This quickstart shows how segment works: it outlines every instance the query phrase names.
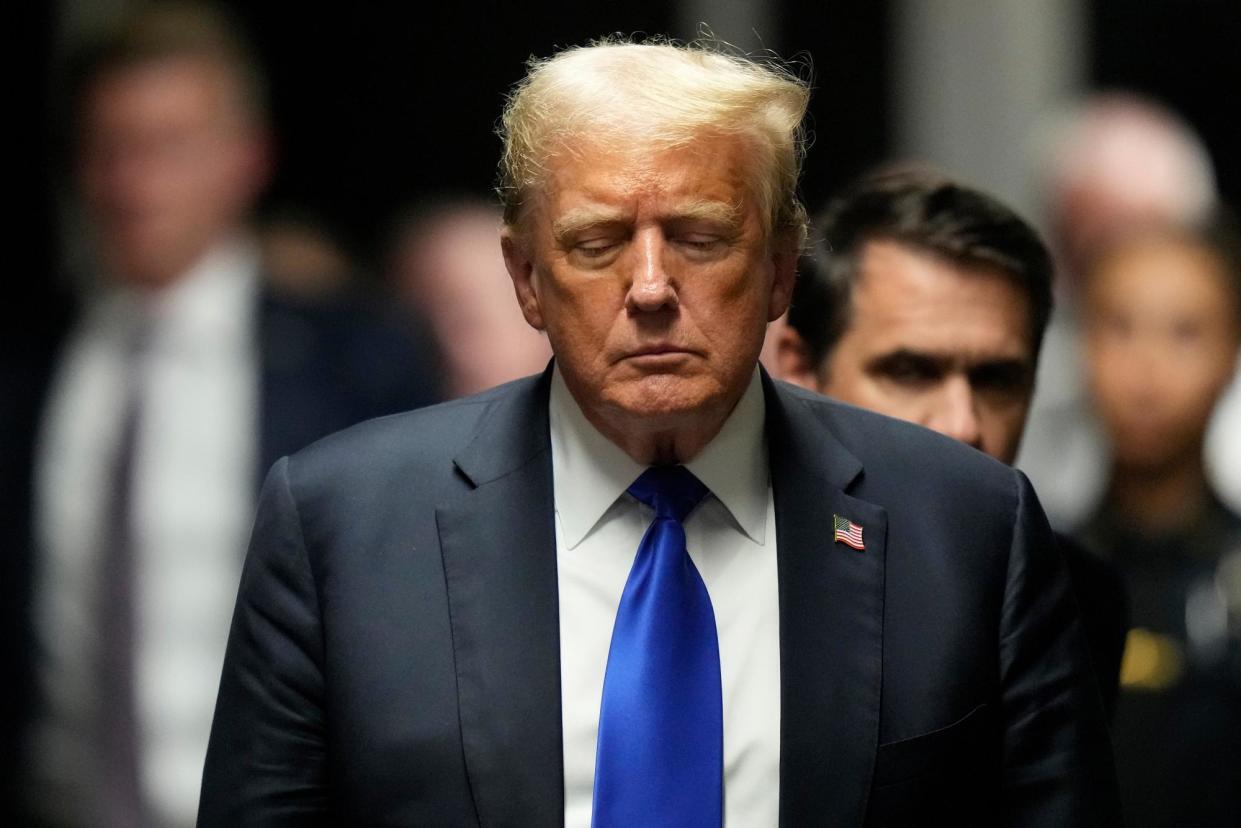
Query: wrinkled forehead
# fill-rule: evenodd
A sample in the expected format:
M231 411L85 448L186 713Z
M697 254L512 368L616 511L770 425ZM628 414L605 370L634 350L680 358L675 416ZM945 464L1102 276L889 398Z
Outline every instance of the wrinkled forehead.
M630 202L653 196L673 200L690 212L729 212L740 217L754 211L762 218L761 190L762 170L754 140L747 134L700 130L682 137L654 139L640 134L591 133L558 137L548 144L537 176L523 199L524 208L517 224L527 226L533 214L552 219L551 215L568 208L568 202L586 202L621 208Z

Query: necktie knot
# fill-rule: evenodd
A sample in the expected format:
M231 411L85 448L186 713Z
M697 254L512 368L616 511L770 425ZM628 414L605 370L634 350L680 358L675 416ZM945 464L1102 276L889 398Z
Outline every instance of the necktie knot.
M637 478L627 490L634 498L654 509L658 518L670 518L683 522L688 515L708 493L707 487L682 465L650 467Z

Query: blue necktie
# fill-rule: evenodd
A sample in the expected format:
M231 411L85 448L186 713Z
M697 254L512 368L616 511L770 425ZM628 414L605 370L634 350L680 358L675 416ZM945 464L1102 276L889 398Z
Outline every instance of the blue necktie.
M593 808L593 828L633 828L637 826L722 826L723 720L718 640L714 614L705 585L687 552L683 520L709 492L684 466L651 467L628 490L632 496L656 510L655 518L642 539L622 596L614 626L603 689L598 737Z

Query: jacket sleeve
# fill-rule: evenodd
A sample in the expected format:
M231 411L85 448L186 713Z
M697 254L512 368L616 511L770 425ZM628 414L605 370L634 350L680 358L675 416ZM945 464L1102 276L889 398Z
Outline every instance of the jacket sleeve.
M198 826L314 825L328 822L327 767L324 707L323 640L316 584L304 541L298 510L290 489L287 457L274 465L261 491L256 521L245 562L231 628L206 759L199 812Z
M1046 519L1027 478L1016 471L1017 504L1001 620L1000 653L1003 729L1003 798L1008 826L1111 826L1120 824L1119 806L1111 748L1099 694L1067 570Z

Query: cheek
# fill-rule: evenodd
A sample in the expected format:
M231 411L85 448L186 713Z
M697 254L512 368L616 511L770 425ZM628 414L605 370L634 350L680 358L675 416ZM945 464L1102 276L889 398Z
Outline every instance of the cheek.
M721 349L736 354L757 354L761 347L767 328L768 297L762 295L751 287L743 285L707 285L702 289L683 289L681 294L682 308L688 319Z
M984 427L992 436L997 443L1007 446L1015 444L1020 438L1026 417L1027 405L1016 401L1002 403L984 410Z
M1223 378L1216 372L1201 366L1196 370L1191 370L1168 376L1164 388L1169 398L1175 401L1175 408L1183 413L1185 419L1205 422L1223 389Z
M1115 402L1119 397L1132 390L1135 384L1135 361L1129 357L1125 349L1099 344L1088 351L1087 370L1087 379L1097 399L1105 405Z
M582 362L590 361L599 355L615 324L618 314L623 313L623 297L618 301L611 286L602 284L582 285L567 291L561 282L544 283L549 289L539 291L539 305L551 344L561 358Z

